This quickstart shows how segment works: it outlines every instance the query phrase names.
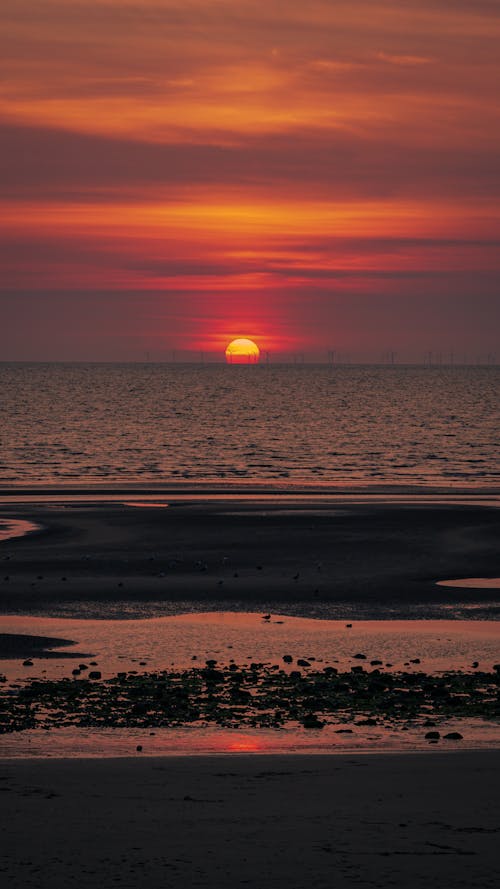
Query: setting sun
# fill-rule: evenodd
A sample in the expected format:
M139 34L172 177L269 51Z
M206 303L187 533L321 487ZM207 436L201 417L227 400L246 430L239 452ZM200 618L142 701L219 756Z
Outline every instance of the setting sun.
M237 338L229 343L226 349L226 359L228 363L249 364L257 363L259 361L260 353L259 347L252 340L245 338Z

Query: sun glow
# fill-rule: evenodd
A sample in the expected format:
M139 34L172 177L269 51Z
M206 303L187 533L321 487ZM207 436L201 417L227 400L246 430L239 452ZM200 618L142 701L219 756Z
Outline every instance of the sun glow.
M233 364L253 364L259 362L260 352L259 347L252 340L245 338L237 338L230 342L226 349L225 353L227 362Z

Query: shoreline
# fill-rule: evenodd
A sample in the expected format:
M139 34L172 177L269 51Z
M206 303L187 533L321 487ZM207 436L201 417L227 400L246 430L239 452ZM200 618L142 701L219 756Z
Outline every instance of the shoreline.
M36 756L10 756L0 757L0 781L3 768L11 767L16 769L22 764L27 767L40 765L57 767L64 764L77 766L79 763L136 767L175 764L188 766L195 762L200 767L213 765L220 761L234 762L251 766L267 759L270 764L278 764L280 759L286 762L292 759L296 765L302 760L328 765L337 760L351 763L358 757L363 760L371 760L375 763L381 758L387 760L424 759L445 760L454 758L482 760L483 756L498 759L499 777L500 779L500 749L496 747L487 747L479 749L457 747L446 750L429 746L421 749L345 749L314 753L299 751L279 752L238 750L229 752L223 751L194 753L176 752L165 754L149 754L143 750L116 756L91 755L55 755L50 757Z
M467 496L471 495L488 496L500 496L500 485L471 483L467 484L462 480L445 485L413 482L369 483L362 479L336 483L332 482L312 483L308 481L279 481L272 479L257 482L253 479L218 480L214 479L198 479L193 481L143 482L129 482L125 484L114 482L107 484L101 481L64 484L59 483L21 484L9 485L0 481L0 498L16 497L63 496L110 495L114 496L160 494L171 496L181 495L197 497L212 496L257 496L261 495L283 497L290 496L333 497L354 495L373 496Z

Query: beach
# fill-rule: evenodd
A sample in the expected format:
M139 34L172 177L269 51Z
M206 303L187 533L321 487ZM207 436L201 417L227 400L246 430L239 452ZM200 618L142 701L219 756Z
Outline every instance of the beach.
M343 887L494 887L500 875L497 859L500 757L493 704L499 587L437 586L438 581L498 578L500 514L494 504L474 497L337 498L179 498L158 494L154 503L138 494L117 501L99 497L3 502L2 518L21 533L2 542L0 665L10 676L4 688L14 721L3 736L0 787L3 796L2 873L13 889L103 886L292 889ZM199 728L196 719L198 686L205 706ZM157 695L173 688L169 704ZM307 687L314 687L314 704L308 702ZM36 711L41 721L25 730ZM94 663L100 679L88 679ZM228 694L235 678L239 691Z
M184 887L271 889L316 889L403 886L407 889L450 887L496 887L500 876L498 856L500 753L452 753L346 756L250 756L142 759L82 760L2 761L0 768L3 814L0 830L3 851L2 876L11 889L64 889L68 886L84 889L91 885L180 889Z

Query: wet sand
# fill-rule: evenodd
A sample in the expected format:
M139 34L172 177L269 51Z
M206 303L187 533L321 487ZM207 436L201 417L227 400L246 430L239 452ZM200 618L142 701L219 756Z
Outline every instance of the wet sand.
M40 532L0 544L0 612L34 609L41 614L58 602L139 600L244 602L347 601L427 603L482 600L482 590L436 587L436 581L459 577L498 577L500 570L500 512L497 508L446 504L348 503L281 505L277 503L171 502L168 508L126 506L118 503L44 504L2 504L2 515L8 519L25 519L43 526ZM488 589L489 600L500 601L500 590Z
M141 752L131 759L21 759L0 761L0 790L4 807L0 833L3 850L2 874L11 889L63 889L99 884L104 887L251 889L343 889L351 886L416 889L493 887L499 884L498 848L500 753L451 751L445 753L354 755L274 755L141 758ZM0 543L0 612L30 611L48 615L61 603L142 601L227 603L302 602L307 610L318 602L422 603L484 601L484 590L437 587L435 581L464 577L499 577L500 510L475 505L354 503L283 505L192 502L171 502L167 509L106 503L2 505L2 517L32 521L43 527L39 532ZM500 590L488 589L488 599L500 602Z
M416 889L495 887L500 883L500 866L498 858L500 753L399 754L395 755L297 756L235 756L147 759L97 760L4 761L0 768L3 814L0 830L3 852L2 870L5 883L13 889L68 889L87 889L90 885L181 889L198 886L208 889L275 889L346 889L351 886Z

